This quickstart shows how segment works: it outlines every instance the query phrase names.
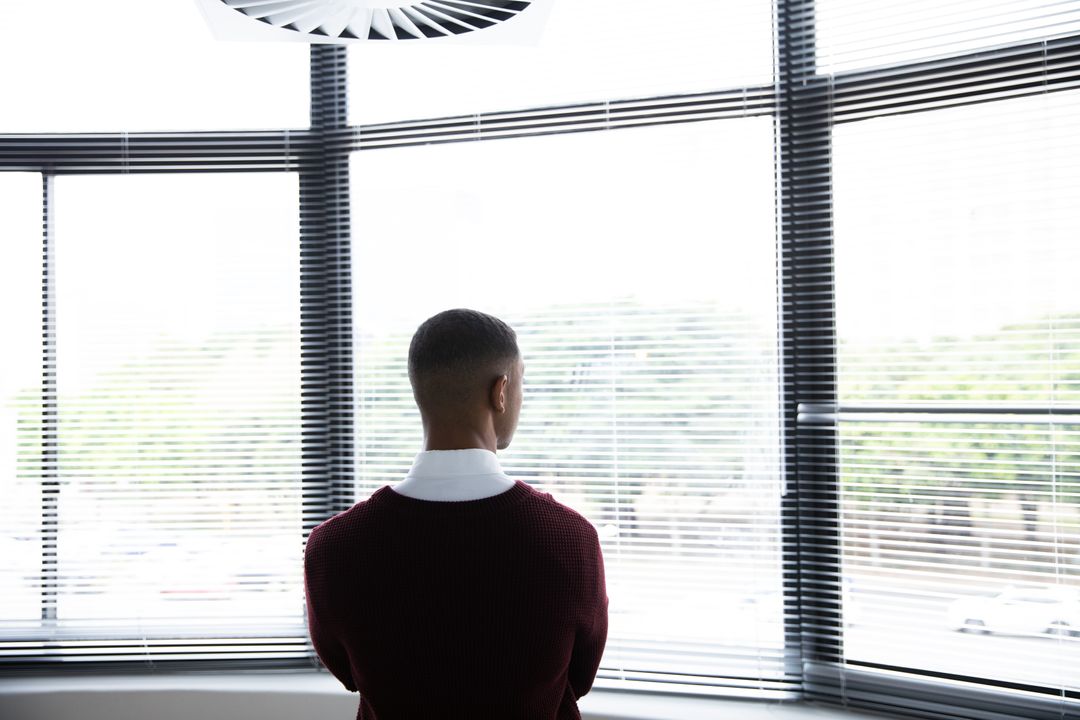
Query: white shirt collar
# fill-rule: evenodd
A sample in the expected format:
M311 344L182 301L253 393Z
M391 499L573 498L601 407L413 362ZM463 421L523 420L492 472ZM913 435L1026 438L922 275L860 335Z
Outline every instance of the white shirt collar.
M502 470L496 454L484 448L470 448L466 449L422 451L418 453L407 477L440 477L466 475L502 474Z
M504 474L495 453L482 448L422 451L416 457L412 467L405 479L393 488L398 493L420 499L433 500L464 500L477 499L501 493L514 485L514 481Z

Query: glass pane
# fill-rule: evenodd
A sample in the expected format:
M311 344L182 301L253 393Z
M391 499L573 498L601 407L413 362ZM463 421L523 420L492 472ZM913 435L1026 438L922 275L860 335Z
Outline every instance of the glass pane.
M123 634L184 626L203 630L220 620L231 630L253 618L261 632L276 622L302 626L298 184L295 174L217 174L207 175L57 177L55 225L60 453L59 554L60 590L58 613L63 627L113 627Z
M421 427L406 375L407 344L420 321L446 308L471 307L496 314L516 328L526 365L524 409L513 446L499 455L509 475L533 483L586 515L598 528L605 549L611 628L603 667L709 676L767 678L783 676L783 652L779 501L781 488L776 345L776 260L771 118L751 118L710 123L507 141L359 152L352 165L356 329L357 473L359 496L402 479L421 446Z
M1060 93L866 121L836 127L834 144L837 319L841 406L868 403L882 410L874 415L847 413L840 427L847 659L1055 687L1080 687L1080 645L1073 634L1080 617L1080 429L1066 413L1080 405L1080 288L1075 281L1080 255L1075 232L1080 215L1074 199L1080 184L1080 147L1073 129L1080 93ZM956 408L948 415L890 412L905 405L935 405ZM1037 416L964 412L972 406L1037 410Z
M434 43L363 43L350 46L350 113L352 124L407 120L590 101L637 98L771 83L773 63L772 3L740 1L689 0L669 9L648 0L575 0L555 2L537 46L486 45L442 45ZM482 32L475 39L482 43Z
M188 0L111 0L105 4L80 0L6 0L0 25L0 63L4 68L4 111L0 116L0 132L94 132L300 128L308 126L308 45L301 43L220 42L214 39L195 2Z
M39 173L0 173L0 303L0 336L4 348L0 356L0 526L0 636L41 616L41 474L43 346L42 335L42 183Z
M815 0L818 72L832 73L929 59L1011 44L1080 33L1080 4L1071 0L859 0Z
M1080 227L1080 143L1075 132L1080 93L1060 93L837 126L834 146L837 322L840 344L840 388L843 401L1028 405L1080 405L1080 245L1075 228Z
M845 637L844 648L847 659L1046 686L1080 688L1080 486L1080 425L1003 422L887 422L883 420L842 423L841 436Z

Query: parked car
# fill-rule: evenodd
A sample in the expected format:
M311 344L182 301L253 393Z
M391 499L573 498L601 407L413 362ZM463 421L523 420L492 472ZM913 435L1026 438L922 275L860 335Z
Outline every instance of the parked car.
M956 631L1021 635L1059 635L1080 636L1080 589L1060 586L1028 586L1024 587L1010 587L992 596L958 598L948 606L948 621L951 628Z

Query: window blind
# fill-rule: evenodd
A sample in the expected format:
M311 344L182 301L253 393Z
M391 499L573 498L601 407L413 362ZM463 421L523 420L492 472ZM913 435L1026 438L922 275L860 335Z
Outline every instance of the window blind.
M301 571L305 509L302 502L297 176L289 174L188 175L50 177L45 183L44 254L41 231L8 235L17 300L3 317L24 331L10 336L5 371L4 497L17 500L4 509L4 596L12 611L4 613L0 660L4 668L68 668L105 662L196 664L210 660L307 659ZM40 184L37 201L13 196L20 210L41 206Z
M788 311L791 348L798 348L805 374L795 381L799 412L795 426L802 524L803 646L808 697L933 717L1078 717L1080 663L1080 551L1080 494L1077 380L1080 376L1075 198L1080 166L1073 129L1080 109L1077 2L853 3L823 0L791 6L782 19L792 31L783 47L785 164Z
M661 128L354 153L352 165L356 420L357 497L403 479L423 439L407 376L407 348L413 332L425 318L449 307L471 307L496 314L516 328L526 367L524 405L515 441L499 455L505 470L580 511L596 525L605 552L611 629L596 685L777 698L791 695L797 682L784 634L783 560L780 520L782 490L776 326L776 251L771 117L754 117Z
M917 0L902 2L895 0L819 0L813 4L816 36L816 64L820 73L835 73L938 59L1039 41L1067 38L1080 34L1080 7L1072 0Z
M46 399L43 394L41 319L42 311L42 179L39 173L1 173L0 178L0 234L5 240L0 246L0 296L5 310L0 315L0 334L5 340L0 377L0 470L3 486L3 501L0 505L0 589L0 637L6 637L19 622L38 619L40 586L36 582L42 550L40 464L30 461L29 455L40 456L43 450L42 419Z
M875 413L840 415L840 450L845 578L860 588L863 622L846 630L845 656L851 659L1080 691L1080 424L1080 298L1074 278L1080 262L1074 227L1080 219L1073 197L1080 183L1080 149L1071 132L1080 108L1080 93L1066 92L839 127L834 140L840 407L870 405ZM870 144L891 172L887 179L862 160ZM920 209L901 217L900 206Z
M677 94L692 94L771 83L773 68L773 3L750 0L684 0L672 14L660 13L652 0L576 0L552 3L540 37L534 45L487 44L483 31L471 38L476 44L451 46L435 42L408 43L409 47L387 47L385 43L362 43L349 46L350 91L352 96L350 124L363 125L594 102L615 99L625 100ZM524 12L543 12L538 5Z

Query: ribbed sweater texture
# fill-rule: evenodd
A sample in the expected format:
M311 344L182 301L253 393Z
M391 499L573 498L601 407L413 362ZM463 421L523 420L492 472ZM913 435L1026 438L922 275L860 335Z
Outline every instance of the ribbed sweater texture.
M603 558L596 529L585 517L519 479L509 490L487 498L459 501L423 500L402 495L387 486L311 530L305 550L304 576L309 632L321 661L350 691L360 692L357 720L581 720L576 700L591 689L607 640L608 608Z

